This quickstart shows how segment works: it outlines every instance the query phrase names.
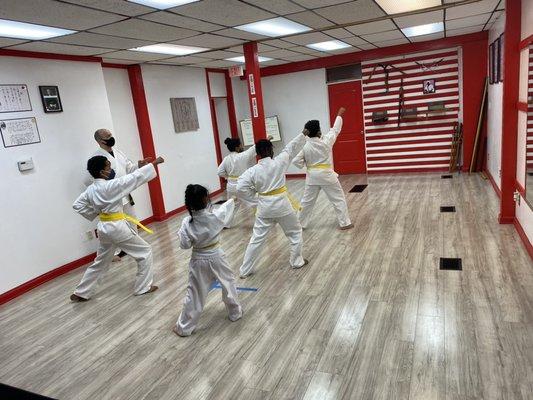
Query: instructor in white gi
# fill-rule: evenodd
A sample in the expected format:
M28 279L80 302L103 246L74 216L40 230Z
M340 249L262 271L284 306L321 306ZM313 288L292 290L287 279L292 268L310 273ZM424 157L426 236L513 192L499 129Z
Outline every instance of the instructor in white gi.
M290 165L291 161L302 148L306 141L307 130L304 131L291 141L277 157L273 158L273 147L271 141L264 139L258 141L255 146L257 154L260 159L257 164L245 171L239 179L237 187L240 197L251 199L258 193L258 207L252 235L245 253L243 263L240 269L240 277L245 278L253 273L257 264L262 247L271 228L279 223L290 243L290 264L292 268L300 268L308 263L302 256L302 229L297 216L299 206L288 192L286 186L285 174Z
M306 123L305 127L309 132L309 139L302 150L294 159L293 164L299 168L307 167L306 182L304 193L301 202L302 209L300 215L300 221L303 228L306 228L309 222L312 211L320 191L323 190L333 206L336 213L338 222L341 230L353 228L348 212L345 196L342 188L338 179L338 174L333 170L332 153L332 148L341 130L343 121L342 116L345 110L342 106L339 110L333 126L326 135L322 136L320 129L320 125L318 120L311 120Z

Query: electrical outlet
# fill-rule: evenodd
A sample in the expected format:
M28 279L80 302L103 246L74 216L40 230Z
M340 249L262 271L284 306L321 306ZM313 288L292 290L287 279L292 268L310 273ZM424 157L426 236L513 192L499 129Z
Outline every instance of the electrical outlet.
M519 192L517 191L515 191L513 195L514 201L519 205L520 205L520 201L521 197Z

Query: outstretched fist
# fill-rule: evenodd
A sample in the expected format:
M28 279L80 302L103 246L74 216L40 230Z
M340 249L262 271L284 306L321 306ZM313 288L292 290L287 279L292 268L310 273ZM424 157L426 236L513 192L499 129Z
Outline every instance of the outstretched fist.
M336 115L341 116L342 116L346 110L344 107L342 107L338 110L338 114Z
M153 159L152 157L148 157L141 160L139 160L138 163L138 167L140 168L144 166L153 161Z
M158 166L156 165L160 164L164 163L164 159L163 158L159 156L160 157L157 157L152 163L154 166Z
M310 133L308 129L304 129L302 132L303 135L308 136L309 134Z

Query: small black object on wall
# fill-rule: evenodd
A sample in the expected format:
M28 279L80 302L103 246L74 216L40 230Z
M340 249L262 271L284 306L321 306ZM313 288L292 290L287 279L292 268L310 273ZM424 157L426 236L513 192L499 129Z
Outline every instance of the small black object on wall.
M45 113L49 113L62 112L63 110L58 88L57 86L39 86L43 106Z

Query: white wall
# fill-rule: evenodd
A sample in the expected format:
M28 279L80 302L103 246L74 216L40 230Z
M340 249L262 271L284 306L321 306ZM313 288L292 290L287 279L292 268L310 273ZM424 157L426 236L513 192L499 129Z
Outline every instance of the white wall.
M265 77L261 79L263 95L265 116L278 115L280 127L282 142L275 143L275 151L278 152L303 130L304 124L310 119L319 119L323 132L329 128L329 102L324 68L306 71ZM237 120L251 117L246 90L246 81L233 78L233 85ZM305 172L291 165L288 173L302 173Z
M231 137L231 129L229 119L227 104L227 99L222 97L214 99L215 108L217 120L217 124L221 148L222 158L229 154L229 151L227 147L224 143L224 139Z
M167 212L171 211L184 205L184 192L187 184L194 183L205 185L210 191L218 190L220 186L217 174L217 163L206 81L205 70L197 68L155 65L142 65L143 78L156 153L164 157L166 161L159 169L165 207ZM195 98L199 121L199 131L175 133L170 105L170 98L191 97Z
M0 168L2 175L0 182L0 209L2 224L0 231L0 242L4 261L0 270L0 294L62 265L87 255L95 250L96 241L85 241L84 234L90 224L72 210L72 203L85 188L83 182L87 156L94 151L93 131L101 127L113 127L102 70L99 63L57 61L26 58L0 57L0 84L24 83L28 85L33 111L29 112L0 114L3 119L36 116L42 143L10 148L0 147ZM44 114L38 90L38 85L58 85L64 112L53 114ZM17 161L32 156L35 166L35 170L22 174L17 170Z
M129 158L135 161L143 159L142 150L137 126L135 113L129 80L127 70L123 69L109 68L104 68L103 71L107 94L114 128L113 133L117 142L116 147L126 154ZM135 211L140 221L153 215L149 193L148 185L143 185L132 193L135 203Z
M488 86L488 100L487 123L487 168L499 188L501 188L501 178L500 174L501 168L501 149L502 127L502 107L503 83L497 83ZM502 14L489 31L489 44L495 40L504 32L505 26L505 14Z

